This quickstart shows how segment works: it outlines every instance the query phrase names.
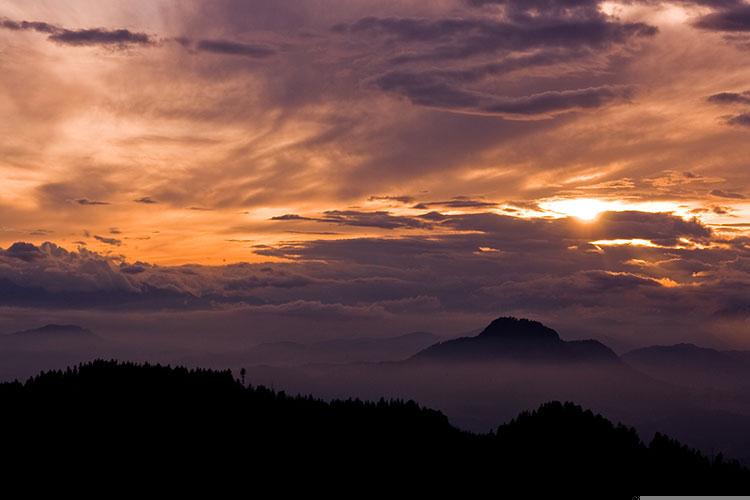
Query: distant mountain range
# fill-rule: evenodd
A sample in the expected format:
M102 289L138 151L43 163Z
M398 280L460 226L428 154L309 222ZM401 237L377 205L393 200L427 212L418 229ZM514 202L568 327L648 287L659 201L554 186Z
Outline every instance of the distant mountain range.
M469 362L483 362L504 360L559 362L596 362L619 363L619 358L610 348L595 340L563 341L556 331L536 321L506 317L502 317L493 321L476 337L464 337L435 344L416 354L412 359L419 360Z
M15 332L8 334L0 335L0 346L8 349L57 350L83 349L98 346L102 343L102 339L86 328L75 325L48 324L39 328Z
M75 325L49 324L39 328L21 331L8 334L9 337L46 338L50 339L55 338L99 338L92 332L85 328Z
M104 356L110 355L107 342L86 328L74 325L49 324L38 328L4 334L0 335L0 380L4 380L27 377L37 371L59 368Z
M697 346L693 344L683 343L674 345L652 346L634 350L624 354L622 359L635 368L653 377L678 385L706 389L711 388L723 390L750 390L750 351L724 351Z
M437 342L438 337L428 332L414 332L408 334L391 337L342 338L308 343L285 341L265 343L240 351L185 357L179 361L191 364L206 364L222 367L236 367L255 365L290 366L313 364L362 363L402 360Z

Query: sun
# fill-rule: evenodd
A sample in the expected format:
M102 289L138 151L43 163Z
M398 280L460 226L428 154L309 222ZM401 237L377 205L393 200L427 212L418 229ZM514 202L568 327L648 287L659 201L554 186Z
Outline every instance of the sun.
M611 204L602 200L586 198L578 199L567 199L550 201L542 204L542 207L553 212L577 218L584 221L593 221L602 212L612 209Z

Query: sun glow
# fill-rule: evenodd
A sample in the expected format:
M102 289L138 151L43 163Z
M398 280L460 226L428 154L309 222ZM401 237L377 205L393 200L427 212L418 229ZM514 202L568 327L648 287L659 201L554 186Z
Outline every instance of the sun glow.
M540 201L539 205L547 216L562 217L574 217L582 221L591 222L604 212L635 211L655 213L669 213L687 220L696 216L689 210L693 207L686 205L681 205L668 201L636 201L588 198L555 198Z
M582 198L578 199L569 199L555 200L539 204L542 208L562 215L575 217L581 220L588 221L592 221L601 213L610 210L614 210L621 209L621 205L617 202L613 202L587 198Z

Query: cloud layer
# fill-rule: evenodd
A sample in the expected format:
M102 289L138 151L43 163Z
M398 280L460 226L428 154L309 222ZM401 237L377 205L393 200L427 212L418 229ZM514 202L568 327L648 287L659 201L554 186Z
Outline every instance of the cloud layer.
M750 122L747 2L736 0L656 1L535 0L355 1L255 0L184 1L68 2L65 7L9 0L0 7L0 101L0 177L1 306L8 308L5 324L86 314L103 325L158 332L160 323L178 329L241 331L250 319L268 337L304 332L305 319L317 318L313 334L432 328L459 332L502 312L529 315L562 323L568 318L586 318L583 335L611 331L622 340L691 337L740 345L747 331Z

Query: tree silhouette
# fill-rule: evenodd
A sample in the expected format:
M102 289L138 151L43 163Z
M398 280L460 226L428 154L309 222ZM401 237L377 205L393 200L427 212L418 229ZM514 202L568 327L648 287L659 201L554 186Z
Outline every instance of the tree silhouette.
M750 471L720 455L713 460L659 433L647 446L632 428L613 424L606 419L571 403L550 402L523 414L488 434L472 434L453 427L442 413L422 407L412 401L392 400L364 401L357 399L325 401L308 396L293 396L236 380L230 372L110 361L97 361L61 371L51 371L21 382L0 384L0 426L3 430L2 453L18 464L34 464L34 474L47 475L56 472L68 478L112 478L119 483L153 476L178 483L201 479L218 485L219 478L250 478L243 487L252 487L280 476L274 487L279 491L290 482L311 488L317 484L357 484L347 495L357 496L379 485L387 491L408 486L423 495L457 491L463 496L522 487L527 491L546 489L599 492L601 497L629 498L640 493L688 492L694 494L746 492L750 484ZM73 460L56 459L71 452Z

